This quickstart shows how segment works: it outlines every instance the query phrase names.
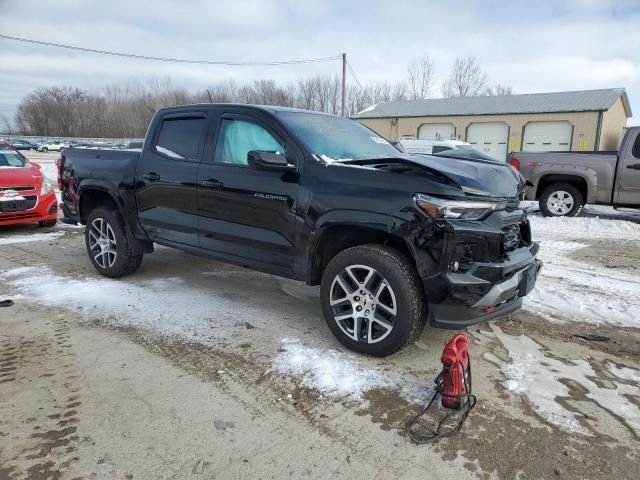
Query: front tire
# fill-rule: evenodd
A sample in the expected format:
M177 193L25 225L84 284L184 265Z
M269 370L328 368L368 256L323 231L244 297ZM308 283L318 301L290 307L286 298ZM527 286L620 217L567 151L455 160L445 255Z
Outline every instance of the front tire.
M46 147L44 147L40 150L44 153L46 153L50 150Z
M549 217L566 216L573 217L579 214L584 205L584 199L581 191L575 185L566 183L557 183L546 187L543 191L539 199L539 205L542 216Z
M426 304L421 282L413 262L402 252L386 246L371 244L350 248L338 254L330 261L323 274L321 285L321 299L323 314L331 331L343 345L352 350L375 356L386 356L395 352L418 337L426 322Z
M89 214L85 230L85 243L91 261L98 272L107 277L118 278L134 273L139 267L142 261L143 255L132 255L129 250L128 239L124 227L124 223L119 212L104 207L100 207L95 209Z

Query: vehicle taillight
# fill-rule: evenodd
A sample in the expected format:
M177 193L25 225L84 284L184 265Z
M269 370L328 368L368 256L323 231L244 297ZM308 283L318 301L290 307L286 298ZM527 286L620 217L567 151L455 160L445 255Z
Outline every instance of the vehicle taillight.
M59 157L56 161L57 170L58 176L57 174L57 179L58 189L62 191L62 180L61 176L62 172L62 157Z
M509 164L517 170L519 171L520 169L520 161L515 158L511 158Z

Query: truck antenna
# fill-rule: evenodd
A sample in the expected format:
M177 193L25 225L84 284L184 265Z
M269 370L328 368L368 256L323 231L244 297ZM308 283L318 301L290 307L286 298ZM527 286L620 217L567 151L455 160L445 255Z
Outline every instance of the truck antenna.
M214 103L212 99L212 97L208 89L206 89L206 91L208 95L210 102L210 103Z

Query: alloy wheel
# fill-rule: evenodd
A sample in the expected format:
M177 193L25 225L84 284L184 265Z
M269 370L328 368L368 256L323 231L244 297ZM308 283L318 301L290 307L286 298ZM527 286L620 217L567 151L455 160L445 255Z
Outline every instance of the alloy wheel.
M572 195L568 192L561 190L553 192L548 198L547 201L547 207L553 214L558 215L565 215L569 213L572 209L574 205L574 199Z
M91 223L89 230L89 248L95 261L101 268L106 269L111 268L115 262L117 255L115 234L111 226L102 218L96 218Z
M335 322L344 333L354 341L372 344L384 340L391 332L395 324L398 312L398 306L394 291L384 276L371 267L363 265L350 265L337 274L333 279L330 292L330 304Z

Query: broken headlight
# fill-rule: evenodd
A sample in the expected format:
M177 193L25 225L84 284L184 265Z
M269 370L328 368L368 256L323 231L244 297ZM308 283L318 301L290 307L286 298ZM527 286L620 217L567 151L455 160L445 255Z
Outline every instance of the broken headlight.
M422 194L416 194L414 198L416 203L420 209L433 218L471 220L480 220L484 218L494 211L506 209L507 202L497 202L466 200L457 200L445 199Z

